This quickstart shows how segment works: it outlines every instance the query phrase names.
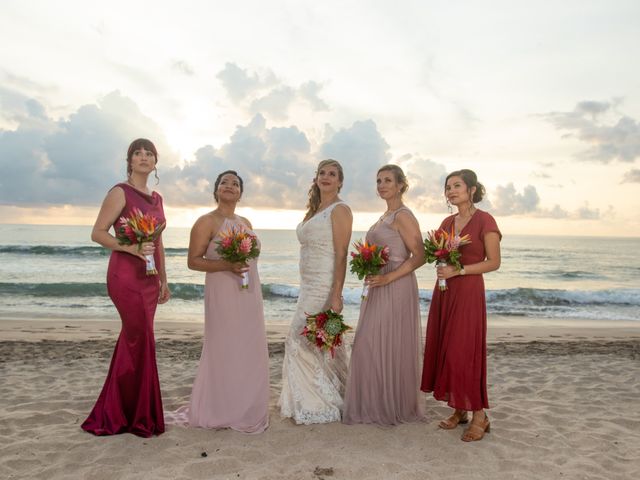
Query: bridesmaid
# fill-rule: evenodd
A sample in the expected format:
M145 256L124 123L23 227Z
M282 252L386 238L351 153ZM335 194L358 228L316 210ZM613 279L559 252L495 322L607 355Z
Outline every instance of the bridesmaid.
M423 416L419 393L420 321L418 288L414 270L425 263L422 239L418 221L402 201L402 195L408 188L408 182L402 169L395 165L385 165L379 169L377 176L377 190L380 197L387 202L387 210L369 230L366 237L367 242L389 247L390 259L379 275L368 276L365 281L370 287L368 297L361 303L360 314L352 351L349 375L346 388L343 424L372 423L383 425L392 425L420 420Z
M112 251L107 272L107 286L108 292L121 317L122 327L103 388L91 413L82 425L83 429L96 435L110 435L128 432L143 437L162 434L165 430L162 403L156 361L153 323L157 304L167 302L170 296L165 268L165 258L161 235L155 242L142 243L140 250L137 245L120 245L115 237L109 233L109 228L119 229L121 216L129 217L134 207L154 216L161 222L165 221L161 196L147 187L148 176L155 171L158 158L157 149L152 142L146 139L137 139L129 146L127 156L127 181L116 185L107 194L93 228L91 239ZM145 255L154 255L158 275L146 275Z
M493 217L488 213L476 208L474 204L482 200L485 190L473 170L463 169L449 174L445 181L445 195L448 203L455 206L459 212L444 219L440 227L449 232L453 226L457 235L470 234L471 243L460 248L462 269L457 270L452 266L438 267L437 273L438 279L446 279L448 290L440 291L436 282L428 317L421 390L432 393L437 400L446 401L454 410L453 414L439 423L440 428L451 429L468 422L467 411L473 411L471 423L462 436L463 441L481 440L491 427L484 409L489 408L486 384L486 311L484 283L482 274L497 270L500 265L500 246L501 234Z
M188 255L188 269L205 272L205 322L204 343L189 406L189 422L191 426L207 428L229 428L246 433L260 433L268 427L269 376L267 343L264 323L262 291L255 258L246 263L231 263L220 258L216 250L221 233L234 226L252 230L249 220L234 213L243 192L243 181L235 171L229 170L220 174L215 181L214 198L218 205L216 209L200 217L195 223L191 231ZM241 289L241 280L243 272L249 272L249 289Z

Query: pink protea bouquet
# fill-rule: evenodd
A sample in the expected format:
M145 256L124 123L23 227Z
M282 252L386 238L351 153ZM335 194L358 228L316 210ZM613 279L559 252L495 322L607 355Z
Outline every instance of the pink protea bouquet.
M133 207L130 217L120 217L119 221L120 225L116 230L116 238L121 245L128 245L137 244L139 252L142 244L142 243L155 241L161 233L165 227L165 223L160 223L157 218L149 214L143 214L141 210ZM145 255L146 263L146 275L158 275L153 255Z
M344 323L342 315L330 309L313 314L306 314L307 323L300 335L307 337L308 341L323 351L329 351L333 359L335 352L335 348L342 344L342 337L343 333L352 328Z
M471 243L469 235L460 236L455 234L453 225L450 232L441 229L429 231L424 241L425 259L428 263L436 262L436 266L452 265L459 270L461 269L460 258L461 254L458 248ZM446 279L439 279L439 287L441 291L447 290Z
M220 234L220 240L216 242L218 246L216 250L223 259L233 263L242 262L246 263L250 259L258 257L260 253L257 237L253 234L248 232L246 228L240 225L235 225ZM249 275L247 271L242 274L241 289L248 289L249 283Z
M350 253L351 257L350 264L351 268L350 271L356 274L360 280L364 279L367 275L373 275L378 274L380 270L389 261L389 250L388 246L381 246L367 243L366 240L354 242L353 245L356 251ZM368 285L365 284L361 296L363 300L367 298L368 290Z

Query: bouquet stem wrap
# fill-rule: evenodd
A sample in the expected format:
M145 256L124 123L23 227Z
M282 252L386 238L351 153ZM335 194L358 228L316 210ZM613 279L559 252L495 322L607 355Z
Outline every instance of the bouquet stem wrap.
M364 284L363 285L363 289L361 295L361 300L366 300L368 295L369 287L366 283Z
M447 286L446 279L442 278L438 280L439 291L443 291L447 290ZM447 265L447 262L444 260L438 260L436 264L436 267L443 267Z
M146 263L146 275L157 275L158 273L157 269L156 268L154 257L153 255L145 255Z
M249 272L243 272L241 282L241 289L248 289L249 287Z

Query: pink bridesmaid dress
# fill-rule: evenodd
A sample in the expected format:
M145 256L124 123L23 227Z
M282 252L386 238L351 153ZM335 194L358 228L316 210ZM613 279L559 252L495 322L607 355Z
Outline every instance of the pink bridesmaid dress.
M267 342L264 322L262 294L256 259L249 261L249 289L240 289L240 277L226 271L207 273L205 281L205 330L203 347L189 405L188 416L190 425L205 428L229 428L246 433L260 433L268 427L269 379ZM216 249L220 237L218 233L209 243L205 257L211 259L220 259ZM235 224L245 226L238 220L226 219L219 231L225 231Z

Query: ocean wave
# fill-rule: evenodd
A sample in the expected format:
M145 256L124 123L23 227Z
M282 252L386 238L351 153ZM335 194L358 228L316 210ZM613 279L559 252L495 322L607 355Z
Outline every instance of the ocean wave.
M632 307L640 307L640 289L584 290L565 290L522 288L491 290L486 292L488 307L493 310L500 309L507 310L511 307L544 309L551 307L627 306ZM61 282L60 283L0 283L0 295L7 296L56 297L107 297L106 283ZM276 283L263 283L262 288L263 297L267 300L296 301L299 294L299 286ZM186 301L203 299L204 295L204 288L203 284L185 283L170 283L172 297ZM362 287L344 288L343 295L346 304L360 304ZM432 290L421 289L419 293L420 299L427 304L431 301Z
M0 247L0 254L55 256L74 256L79 257L108 256L111 251L100 246L85 245L87 246L63 246L41 245L4 245ZM188 251L186 248L165 248L165 255L170 257L175 256L186 256Z

